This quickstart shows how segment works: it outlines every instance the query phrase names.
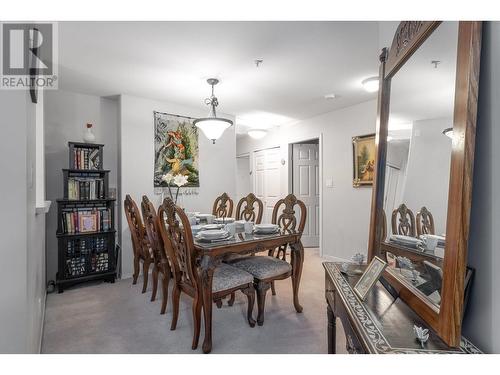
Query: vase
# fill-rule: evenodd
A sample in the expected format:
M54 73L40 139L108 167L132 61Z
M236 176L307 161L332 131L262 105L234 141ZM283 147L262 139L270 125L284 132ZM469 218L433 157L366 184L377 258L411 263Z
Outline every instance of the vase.
M94 143L96 139L96 138L92 130L92 126L94 126L90 123L87 123L86 126L86 130L84 133L84 137L83 135L84 142L89 143Z

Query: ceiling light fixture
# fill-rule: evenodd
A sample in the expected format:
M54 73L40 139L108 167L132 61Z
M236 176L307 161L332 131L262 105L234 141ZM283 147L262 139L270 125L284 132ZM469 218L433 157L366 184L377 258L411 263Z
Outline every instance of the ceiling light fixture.
M226 129L233 125L233 121L229 120L229 119L217 117L216 112L216 108L218 105L218 100L214 94L214 86L219 83L219 79L211 78L207 79L207 83L212 86L212 93L210 97L205 99L205 104L211 106L209 117L196 119L193 123L200 129L201 129L206 136L215 144L215 141L220 138Z
M261 129L252 129L247 132L247 133L251 138L256 139L261 139L267 135L267 130Z
M449 128L447 128L442 131L442 134L450 138L451 139L453 139L453 128L451 127Z
M336 94L332 93L324 95L324 98L328 100L332 100L338 98L338 96Z
M374 92L378 91L379 87L379 77L377 76L373 76L375 77L370 77L366 79L361 82L363 87L365 90L366 91L371 93Z

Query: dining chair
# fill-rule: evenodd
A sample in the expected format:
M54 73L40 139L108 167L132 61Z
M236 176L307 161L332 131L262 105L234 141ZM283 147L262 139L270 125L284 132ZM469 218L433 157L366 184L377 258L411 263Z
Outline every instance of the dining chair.
M257 324L262 326L264 322L264 314L266 291L273 286L274 281L286 279L292 275L292 265L282 258L276 257L271 253L266 256L245 257L240 259L236 259L231 265L251 273L254 277L254 282L256 286L258 311ZM307 214L306 206L302 201L297 199L294 194L289 194L288 196L278 201L273 209L272 218L272 222L278 225L283 232L287 231L292 232L296 231L302 233L304 228ZM295 209L297 205L300 209L300 221L298 222ZM286 250L286 246L278 248L278 252Z
M401 204L399 207L392 212L391 222L392 230L392 234L399 235L403 235L408 236L415 237L416 233L415 228L415 218L413 213L405 204Z
M252 193L249 193L247 196L240 199L236 207L235 218L236 220L240 220L251 221L255 224L260 224L262 219L263 213L263 202ZM245 256L233 254L224 261L230 263L236 259L239 259ZM234 304L235 298L235 294L233 293L228 301L228 305L231 306Z
M418 237L423 234L435 234L434 220L431 212L424 206L417 212L416 219L416 228Z
M263 213L263 202L252 193L250 193L245 197L241 198L236 206L235 219L238 220L252 221L256 224L260 224L262 219Z
M171 270L169 262L164 249L163 241L160 234L157 219L157 215L154 206L145 194L142 199L141 206L147 238L151 246L154 260L153 273L152 271L153 283L153 287L151 301L155 301L158 287L159 277L161 274L162 289L163 297L161 309L161 314L164 314L166 310L168 298L168 288L171 275Z
M183 210L167 197L159 208L157 221L167 254L170 259L174 276L174 284L172 296L173 314L171 330L176 330L179 311L179 302L182 291L193 298L192 313L193 313L194 329L192 346L193 350L197 348L200 332L201 320L202 298L198 273L196 254L189 220ZM247 321L252 328L255 324L252 314L255 298L255 291L253 283L253 276L247 272L223 263L216 267L214 271L212 284L213 302L218 303L233 292L240 290L246 295L248 300Z
M222 195L218 196L214 202L213 207L212 214L216 216L217 218L221 218L232 217L233 209L233 200L229 197L227 193L224 192Z
M140 262L143 262L143 286L142 293L145 293L147 289L149 266L154 263L154 260L151 248L146 235L144 226L141 219L140 213L136 204L129 194L127 194L124 203L124 207L127 220L131 235L132 245L134 256L134 263L133 284L136 285L140 270Z

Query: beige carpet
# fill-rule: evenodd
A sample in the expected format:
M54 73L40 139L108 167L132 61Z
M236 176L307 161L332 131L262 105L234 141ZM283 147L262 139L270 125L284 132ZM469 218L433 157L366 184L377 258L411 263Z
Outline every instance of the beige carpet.
M192 331L191 298L182 296L178 323L176 331L170 331L171 313L170 299L165 316L160 314L161 299L150 303L151 285L145 294L141 294L142 279L134 286L129 278L112 284L104 283L87 284L67 290L62 294L50 294L47 299L42 353L202 353L203 327L198 350L191 350ZM304 311L300 314L296 313L293 306L290 279L276 282L277 296L267 293L265 322L263 327L250 328L246 321L246 297L238 292L235 304L231 308L225 304L221 309L213 308L213 353L327 353L326 330L326 304L324 296L324 272L317 249L305 249L305 260L299 295ZM254 318L258 311L255 305Z

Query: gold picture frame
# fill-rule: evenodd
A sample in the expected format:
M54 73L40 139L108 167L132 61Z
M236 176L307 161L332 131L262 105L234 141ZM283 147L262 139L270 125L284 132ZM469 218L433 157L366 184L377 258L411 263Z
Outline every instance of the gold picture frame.
M370 263L354 287L355 292L361 300L365 300L368 293L377 281L387 265L387 263L380 258L375 256Z
M367 134L369 135L356 136L352 138L353 150L353 187L368 186L373 185L373 180L375 172L375 157L376 153L375 142L375 134Z

